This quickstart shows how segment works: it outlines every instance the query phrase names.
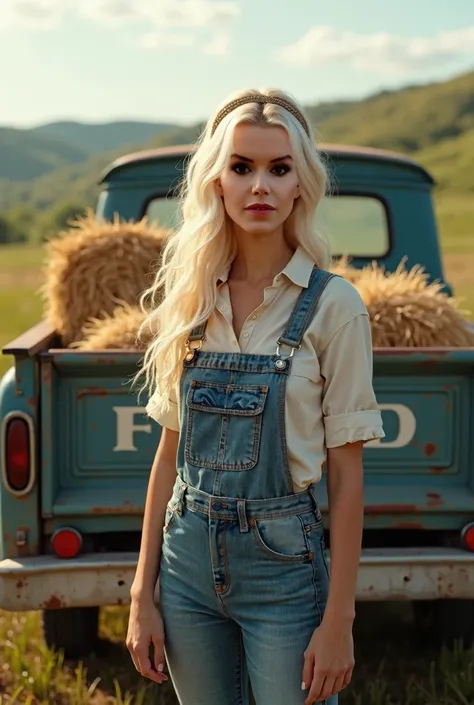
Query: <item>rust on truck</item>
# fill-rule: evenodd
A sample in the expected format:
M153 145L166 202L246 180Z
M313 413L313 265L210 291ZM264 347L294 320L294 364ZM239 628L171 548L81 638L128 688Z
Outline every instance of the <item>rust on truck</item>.
M77 390L76 394L78 401L81 401L83 397L87 395L102 396L107 396L110 394L110 390L106 388L97 386L93 386L89 387L85 387Z

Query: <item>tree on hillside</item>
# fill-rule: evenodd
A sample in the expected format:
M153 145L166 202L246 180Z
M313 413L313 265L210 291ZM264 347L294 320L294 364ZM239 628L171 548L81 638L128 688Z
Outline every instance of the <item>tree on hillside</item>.
M25 242L26 238L25 234L13 223L7 215L0 214L0 244L8 244Z
M86 211L85 207L81 204L71 201L61 202L44 214L41 230L41 239L44 240L59 233L59 232L68 228L71 221L75 220L80 217L84 216Z
M77 218L85 215L85 209L83 205L72 201L66 201L59 204L51 209L50 214L50 225L53 230L58 231L68 228L70 221L76 220Z

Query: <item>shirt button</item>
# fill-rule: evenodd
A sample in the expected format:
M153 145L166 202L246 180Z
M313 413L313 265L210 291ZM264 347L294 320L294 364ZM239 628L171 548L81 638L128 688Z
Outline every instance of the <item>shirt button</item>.
M253 316L252 314L252 319L255 320L257 319L257 315L255 313Z
M249 336L249 334L247 331L243 333L243 337L246 338L250 337Z

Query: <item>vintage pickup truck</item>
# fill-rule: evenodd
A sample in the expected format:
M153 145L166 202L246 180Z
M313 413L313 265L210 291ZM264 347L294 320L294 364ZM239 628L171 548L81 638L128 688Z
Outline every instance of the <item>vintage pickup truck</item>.
M148 474L160 435L160 427L150 421L125 382L136 370L142 355L134 351L81 352L64 349L56 333L42 321L2 349L14 363L0 382L0 610L43 610L45 641L72 656L84 655L96 644L99 606L127 604L137 556ZM365 529L357 592L359 601L412 601L417 621L432 638L473 640L474 631L474 349L431 349L378 349L374 351L374 384L383 414L386 439L366 445ZM323 145L338 187L318 214L332 240L335 253L349 254L356 268L375 260L392 271L405 256L408 268L420 262L434 279L444 280L432 199L433 179L425 169L404 156L379 150ZM127 155L112 164L102 175L96 214L109 220L116 213L126 220L147 217L172 227L176 216L175 189L191 147L175 147ZM324 481L320 487L320 500L326 516L327 500Z

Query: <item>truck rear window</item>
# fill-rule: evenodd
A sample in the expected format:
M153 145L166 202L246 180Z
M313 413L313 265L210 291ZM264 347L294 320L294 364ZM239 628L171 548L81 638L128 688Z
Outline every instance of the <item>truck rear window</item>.
M350 257L377 258L386 255L389 249L389 228L386 210L382 201L374 197L353 195L338 195L327 198L321 203L317 213L317 222L324 229L330 242L333 256L346 255ZM150 222L155 222L166 228L174 228L178 222L177 202L171 198L157 197L150 201L146 210L146 215Z

